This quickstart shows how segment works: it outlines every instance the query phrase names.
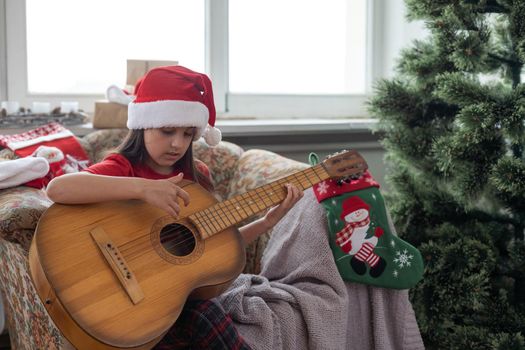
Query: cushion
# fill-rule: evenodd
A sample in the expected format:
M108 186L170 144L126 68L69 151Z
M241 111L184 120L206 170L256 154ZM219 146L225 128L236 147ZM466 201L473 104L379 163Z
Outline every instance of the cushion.
M242 148L232 143L221 141L218 146L212 147L209 146L201 139L193 143L194 157L202 161L208 166L218 199L223 200L229 196L229 184L235 173L238 165L239 160L243 153L244 152Z
M92 161L94 163L101 161L105 156L109 152L114 149L123 141L125 137L128 133L128 129L104 129L92 132L82 138L82 143L81 143L89 157Z

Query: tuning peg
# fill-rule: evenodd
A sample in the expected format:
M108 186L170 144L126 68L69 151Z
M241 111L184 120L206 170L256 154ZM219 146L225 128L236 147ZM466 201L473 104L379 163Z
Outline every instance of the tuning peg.
M348 176L344 176L346 177L343 177L337 180L337 185L341 186L346 183L347 184L351 182L353 180Z
M341 186L346 183L347 184L351 182L352 181L358 180L364 174L363 172L359 172L348 176L343 177L337 180L336 183L339 186Z

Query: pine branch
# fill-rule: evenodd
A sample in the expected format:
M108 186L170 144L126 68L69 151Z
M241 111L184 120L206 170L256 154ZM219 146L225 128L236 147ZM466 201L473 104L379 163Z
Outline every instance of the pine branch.
M491 1L489 0L483 8L478 12L483 13L510 13L510 11L503 6L498 3L498 1L494 0Z
M468 213L467 217L478 220L478 221L487 223L494 222L499 223L503 225L509 224L515 227L522 227L522 223L518 220L505 215L497 214L489 214L483 211L476 209ZM461 220L465 220L462 217Z
M523 65L522 61L515 60L498 55L497 54L489 53L488 56L493 59L500 61L506 64L510 67L512 83L512 87L515 88L521 81L521 72Z
M504 57L496 54L490 53L489 52L488 56L493 59L498 60L507 64L511 66L518 66L520 67L524 64L520 61L519 61Z
M488 5L479 11L481 13L503 13L501 14L510 13L504 7L496 5Z

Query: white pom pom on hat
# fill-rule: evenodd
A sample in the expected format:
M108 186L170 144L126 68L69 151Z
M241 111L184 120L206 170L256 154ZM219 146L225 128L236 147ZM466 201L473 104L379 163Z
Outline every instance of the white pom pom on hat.
M204 74L196 72L182 66L165 66L152 69L138 81L135 87L135 99L128 106L128 115L127 128L132 129L140 129L170 127L196 127L194 141L202 136L208 145L215 146L221 141L221 133L219 129L215 128L216 112L214 104L211 80Z
M124 105L128 105L132 101L134 97L133 96L126 93L126 91L120 88L115 85L111 85L107 88L106 93L106 98L108 101Z
M208 145L213 146L217 146L221 140L222 138L222 134L220 130L218 128L212 127L208 124L204 133L204 139Z

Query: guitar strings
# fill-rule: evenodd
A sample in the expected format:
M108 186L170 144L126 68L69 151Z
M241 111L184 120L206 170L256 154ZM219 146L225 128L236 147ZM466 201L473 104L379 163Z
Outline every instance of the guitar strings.
M250 195L246 193L239 195L243 200L251 200L247 207L253 213L248 213L243 206L235 205L232 200L237 197L217 204L213 206L220 210L224 213L222 206L230 212L231 212L238 207L242 209L247 214L247 218L267 208L266 201L267 199L271 203L270 206L278 203L284 195L286 198L286 193L281 186L275 187L275 186L283 184L287 182L295 183L304 189L313 185L312 181L306 176L306 172L310 171L320 179L319 175L316 173L314 168L309 168L302 172L300 172L290 175L271 184L272 192L282 192L282 196L278 197L277 201L273 200L274 197L271 197L264 188L267 185L256 188L252 191L255 195ZM214 207L210 207L202 212L209 212L205 214L212 224L217 221L225 222L219 215L218 210L210 210ZM302 183L302 179L298 178L299 175L306 180L306 185ZM254 204L259 208L255 211L250 207ZM210 225L206 225L214 231L218 228ZM226 228L232 225L231 221L226 213L226 217L231 223L224 228ZM262 202L263 204L263 209L258 204ZM224 229L219 225L218 230ZM256 194L260 199L254 198Z
M261 186L252 191L255 194L251 196L247 193L240 195L243 200L252 200L247 207L252 213L246 212L245 207L233 204L232 199L219 203L213 207L207 209L203 211L205 216L212 222L220 221L225 222L219 215L219 210L212 210L214 207L221 210L225 215L229 222L230 221L229 225L233 225L223 207L229 212L236 212L237 206L241 209L250 217L258 212L267 208L266 199L270 201L271 205L275 205L284 196L280 196L275 202L264 189L265 186ZM314 184L311 179L313 174L321 181L323 180L315 170L321 170L321 166L317 167L311 167L302 172L295 173L277 181L271 185L273 192L277 192L284 191L281 186L275 187L277 185L281 185L287 182L295 183L304 189L313 186ZM353 167L357 170L362 170L363 164L358 164L358 167ZM255 212L252 208L252 203L259 208ZM209 226L213 231L218 229L209 224L205 226ZM264 203L263 208L260 208L259 203ZM255 195L259 197L260 201L255 198ZM235 214L230 215L235 219ZM286 197L286 191L282 194ZM219 225L219 231L223 228ZM309 171L310 175L306 176ZM224 228L230 227L228 225ZM306 184L303 183L304 179Z
M219 215L217 210L213 211L207 210L215 207L224 213L222 206L230 211L239 207L248 215L246 218L256 214L260 210L268 208L265 199L270 201L270 206L275 204L274 196L271 196L261 187L254 189L254 193L259 197L261 202L264 203L263 209L258 205L259 201L252 195L243 194L239 195L244 200L248 200L247 197L252 201L248 206L252 214L248 213L243 206L234 205L232 201L219 202L212 207L202 211L207 211L213 215L203 214L212 222L217 220L226 223ZM162 244L167 250L185 245L182 249L187 249L192 245L195 240L193 233L182 225L178 225L177 227L166 231L164 237L169 236L177 237L186 230L192 233L185 239L174 244L172 239L171 245ZM304 189L313 185L312 181L306 176L306 171L310 170L315 175L320 178L313 168L309 168L304 172L297 173L276 181L271 187L283 184L287 182L295 183ZM130 255L135 255L143 250L142 244L137 245L138 251L133 252L133 245L126 249L123 247L146 236L146 238L150 235L142 235L135 239L122 245L122 254ZM226 214L226 218L231 222L226 227L222 228L220 224L216 227L207 226L215 231L219 232L232 226L231 221ZM282 192L280 197L276 199L278 202L282 197L287 195L282 186L273 189L273 192ZM258 208L255 212L251 209L253 201ZM298 176L305 178L307 185L303 185L302 180ZM234 214L230 215L235 218Z
M251 214L246 211L244 206L238 206L239 199L236 200L237 205L235 205L232 199L218 203L211 207L202 211L209 213L203 214L210 221L212 225L207 224L206 226L216 233L226 229L234 225L232 223L224 209L231 213L234 209L241 208L248 216L244 219L240 216L242 221L262 210L268 208L266 200L270 201L270 206L275 204L275 196L271 196L263 187L268 186L274 190L269 193L282 192L281 196L276 198L278 202L284 194L286 197L286 193L281 185L287 182L294 183L304 189L314 185L306 173L308 170L322 181L322 179L316 171L316 167L312 167L304 171L292 174L271 184L259 187L253 190L254 195L246 193L239 195L242 199L246 201L248 197L251 202L248 205L248 209L253 212ZM179 224L176 228L168 229L163 236L164 242L168 241L168 244L161 243L167 250L185 245L183 248L188 249L196 240L192 231ZM189 232L188 237L176 243L176 239L170 240L169 237L180 237L185 231ZM139 243L139 251L133 252L133 246L128 247L128 249L123 249L122 251L133 255L143 250ZM226 218L231 223L227 224L217 211L220 209L224 213ZM214 226L214 221L219 221L227 225L223 228L219 223L218 228ZM125 243L123 247L141 238L150 236L148 235L143 235L132 241ZM254 204L258 207L258 211L253 211L252 204ZM303 177L306 181L306 186L301 182L304 180L298 177ZM259 205L261 201L264 207L261 209ZM260 201L253 196L259 196ZM213 211L210 209L215 207L217 210ZM360 169L361 165L355 168ZM231 215L235 220L235 215Z
M300 173L296 174L293 174L287 178L278 180L272 187L288 182L293 182L297 181L301 187L307 187L312 185L312 181L307 177L305 173ZM178 241L174 239L168 244L162 244L167 250L178 247L182 247L182 249L187 249L194 244L195 239L193 233L187 237L189 238ZM187 228L181 225L163 232L165 233L164 239L165 241L172 237L179 237ZM267 208L265 200L269 200L272 206L275 200L261 187L255 189L254 193L257 195L264 204L263 208ZM133 246L122 250L126 255L135 255L143 250L142 244L137 245L138 251L134 251ZM233 202L223 202L216 205L224 214L224 210L222 207L231 211L234 207ZM254 196L244 194L240 196L244 201L248 198L258 206L258 210L262 210ZM209 210L208 214L204 214L209 220L218 219L218 211L213 211ZM276 200L278 201L287 194L281 186L274 188L274 192L282 192L280 197ZM226 217L231 223L224 228L219 224L218 232L232 226L231 221L226 214ZM250 208L251 214L245 211L244 206L240 206L247 215L248 217L256 213ZM302 180L296 176L299 175L306 179L307 185L303 185ZM217 230L217 227L211 227L211 225L206 225L210 228ZM290 177L295 177L295 179L289 179L291 181L285 181ZM313 171L312 171L318 178L320 176ZM213 213L214 214L210 217L209 213ZM221 218L222 223L226 223ZM232 217L236 218L233 214ZM143 235L146 237L149 235ZM130 243L129 241L126 245Z

